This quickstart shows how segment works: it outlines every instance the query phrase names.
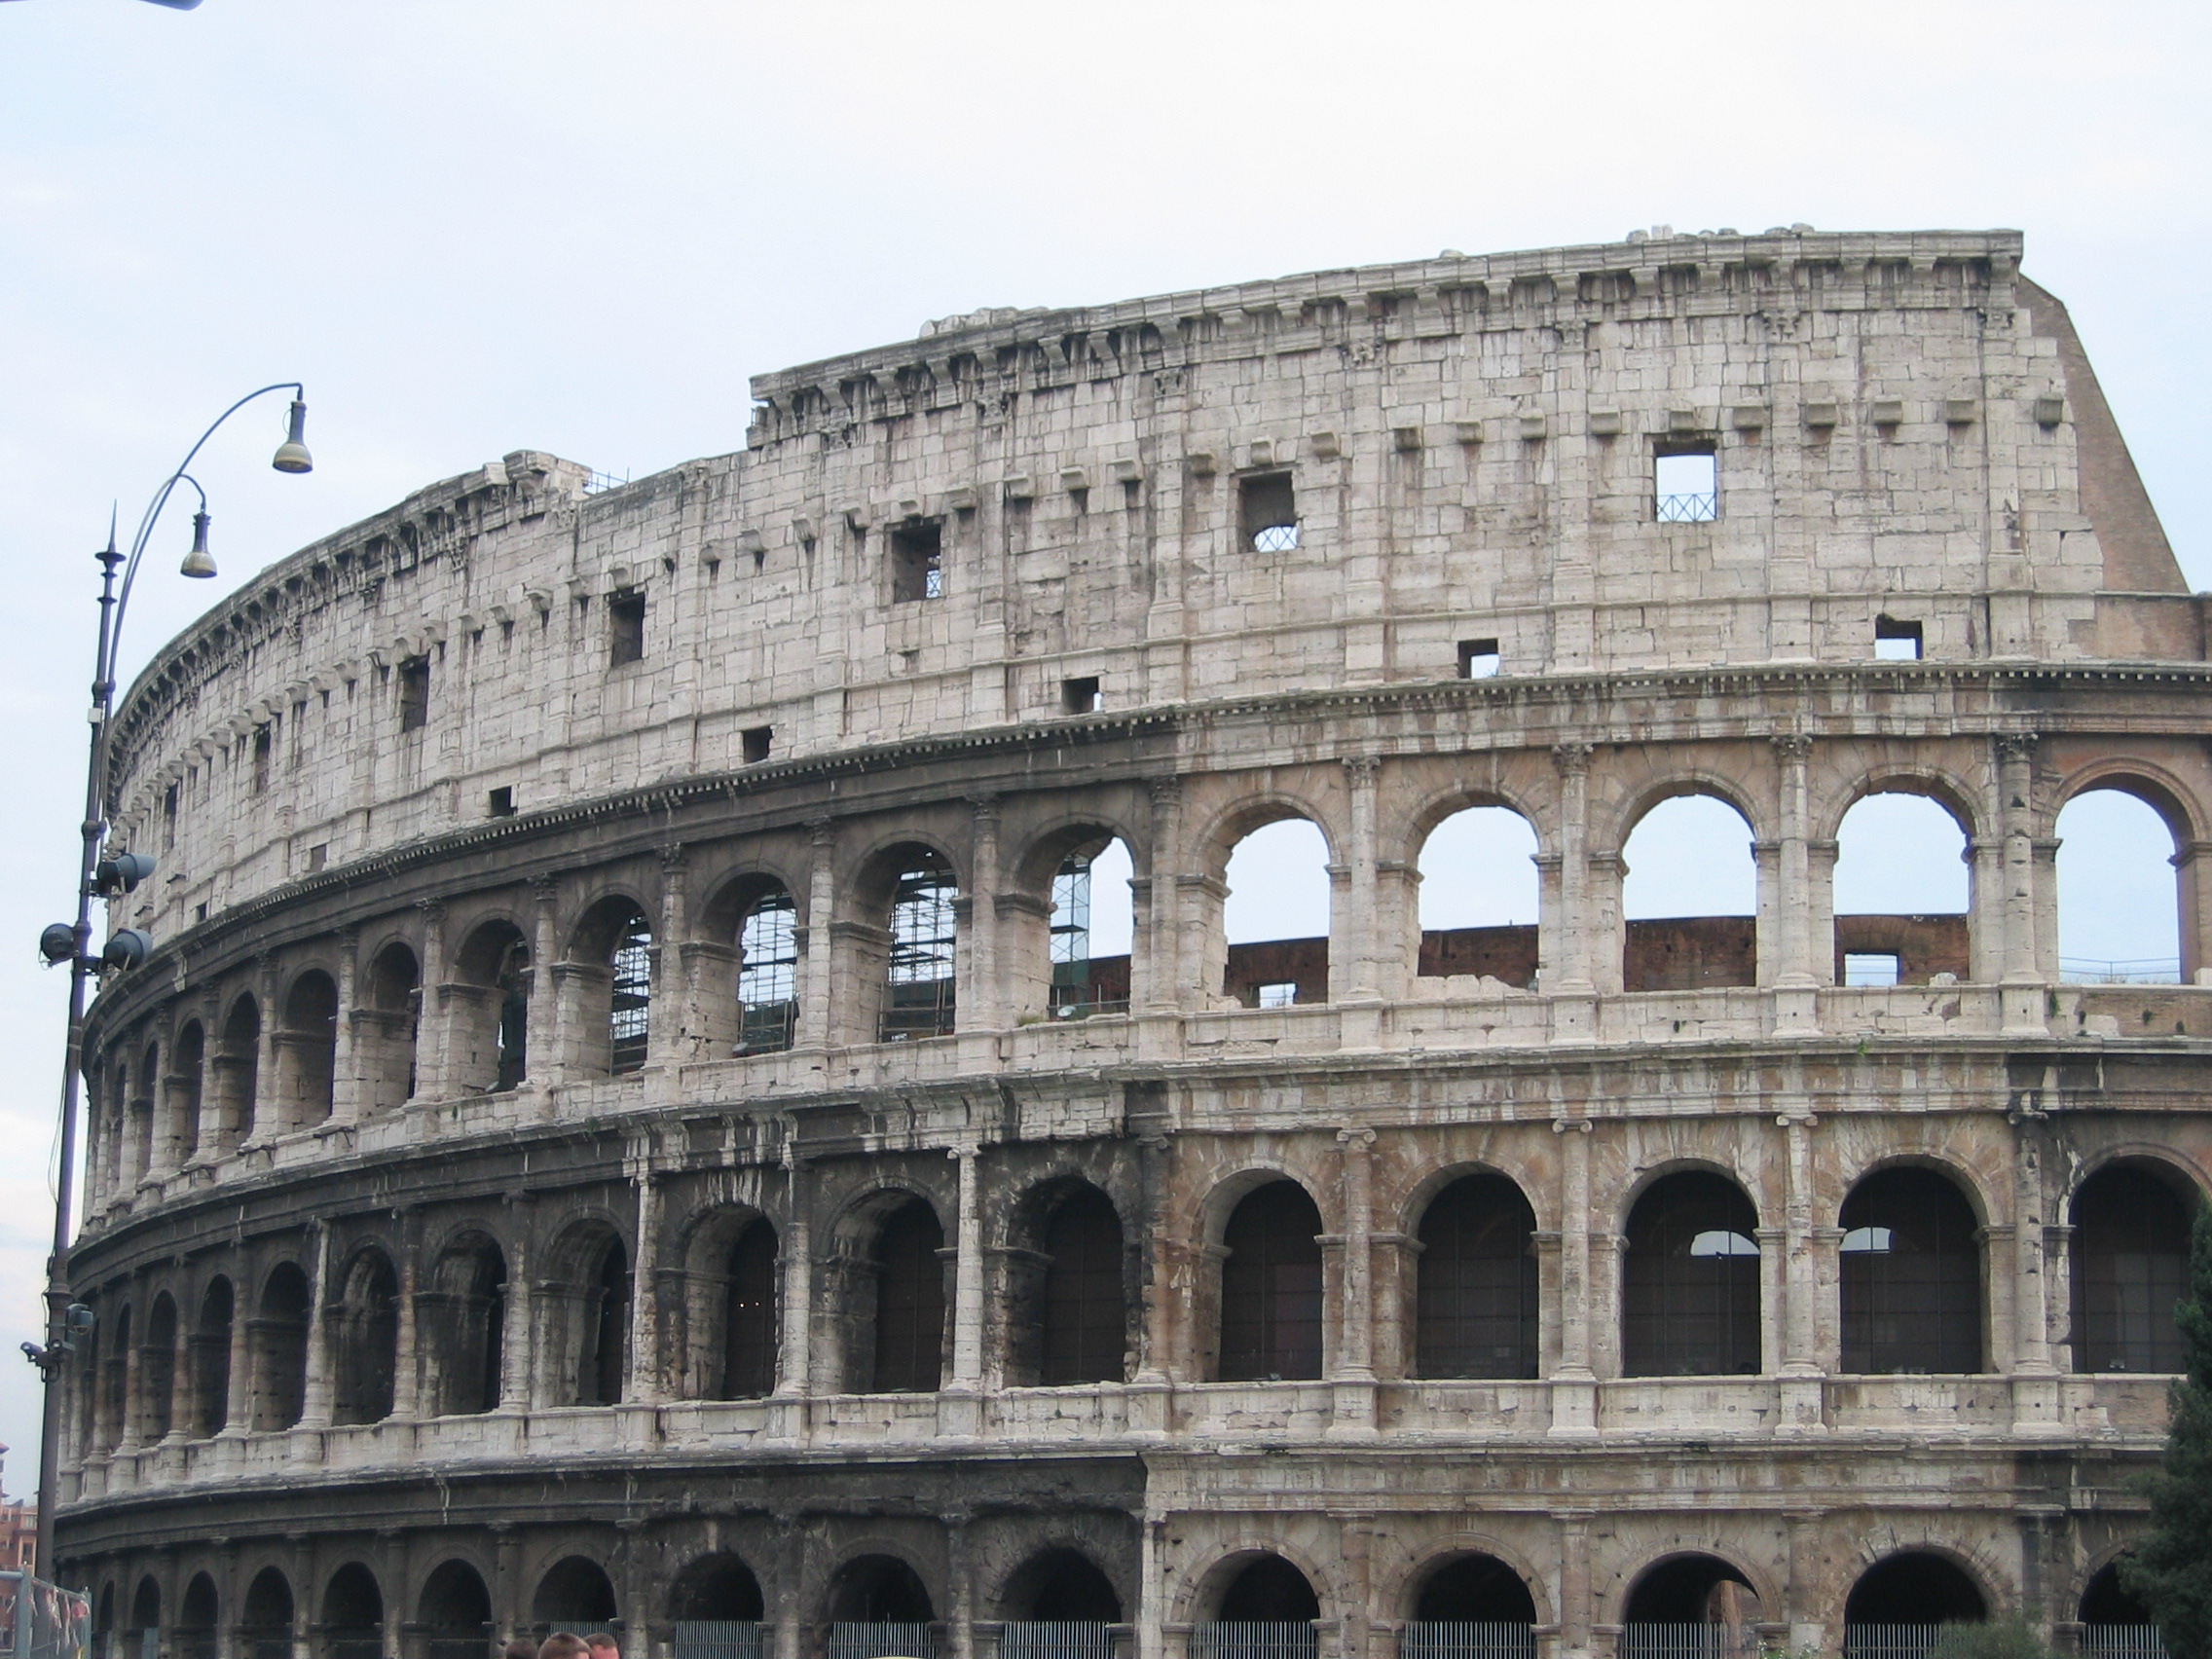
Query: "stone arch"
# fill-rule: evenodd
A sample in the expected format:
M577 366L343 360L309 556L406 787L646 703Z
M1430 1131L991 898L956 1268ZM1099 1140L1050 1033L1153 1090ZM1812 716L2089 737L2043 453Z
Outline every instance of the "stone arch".
M682 1325L680 1391L685 1398L733 1400L764 1397L773 1391L778 1371L781 1331L781 1235L773 1221L753 1204L733 1202L718 1204L691 1220L681 1236L679 1258L682 1265Z
M156 1293L149 1307L140 1357L141 1441L155 1444L167 1436L175 1425L173 1417L179 1322L175 1300L166 1289Z
M1422 1624L1535 1625L1539 1620L1536 1599L1523 1568L1487 1549L1454 1547L1430 1556L1409 1574L1401 1590L1404 1618ZM1424 1644L1417 1641L1409 1643L1409 1658L1420 1654Z
M1005 1368L1010 1382L1049 1386L1124 1381L1134 1339L1130 1250L1120 1208L1106 1192L1080 1174L1060 1174L1031 1186L1017 1199L1009 1223L999 1306L1006 1311Z
M633 1295L629 1244L614 1225L603 1216L589 1216L571 1223L547 1253L547 1277L538 1292L543 1305L547 1373L544 1382L550 1400L557 1405L599 1406L618 1404L624 1396L628 1373L630 1309Z
M200 1571L191 1576L179 1598L173 1632L175 1646L180 1659L212 1659L217 1651L221 1627L221 1602L214 1580L207 1571Z
M276 1073L275 1096L278 1127L285 1129L312 1127L328 1120L334 1105L337 1027L341 1014L336 979L321 967L310 967L294 976L280 1000L281 1017L275 1039Z
M1839 1303L1843 1372L1868 1374L1905 1372L1976 1373L1985 1369L1984 1263L1974 1198L1944 1170L1919 1162L1892 1160L1861 1176L1839 1207Z
M311 1295L309 1276L297 1263L287 1260L278 1262L264 1278L249 1332L251 1427L258 1431L283 1430L297 1423L304 1410Z
M922 1575L903 1555L878 1551L849 1556L831 1573L825 1594L824 1612L831 1625L857 1623L924 1625L936 1621L936 1604Z
M1072 1544L1054 1543L1033 1552L1007 1576L997 1595L1000 1616L1009 1620L1058 1623L1117 1624L1123 1622L1126 1602L1109 1574L1086 1552Z
M2169 769L2137 756L2105 755L2066 774L2050 796L2050 823L2053 830L2065 807L2085 793L2105 789L2130 794L2153 808L2162 820L2179 847L2207 838L2207 817L2191 786Z
M296 1610L292 1588L286 1575L276 1566L264 1566L251 1579L241 1604L240 1623L240 1644L247 1659L291 1659Z
M511 918L494 914L477 921L464 936L454 959L454 980L439 990L447 1009L444 1064L448 1086L460 1091L496 1092L516 1088L529 1074L530 1004L538 987L528 933Z
M135 1096L126 1103L125 1144L119 1147L115 1166L119 1189L129 1182L145 1180L157 1168L157 1155L169 1164L180 1161L172 1143L164 1147L162 1127L164 1089L161 1062L162 1045L158 1038L145 1042L137 1077L139 1086Z
M1319 1378L1325 1375L1328 1355L1324 1261L1320 1238L1326 1228L1318 1206L1303 1184L1287 1177L1252 1186L1223 1219L1213 1377L1220 1381Z
M483 1659L492 1631L493 1609L482 1566L457 1554L438 1563L424 1577L417 1604L417 1619L426 1632L427 1659Z
M363 977L361 1005L350 1014L355 1036L355 1058L362 1084L362 1108L369 1112L396 1109L415 1094L422 995L421 967L416 952L407 941L395 939L383 943L370 959Z
M1933 800L1945 811L1970 842L1979 834L1984 809L1981 792L1971 782L1944 767L1916 761L1907 762L1886 759L1842 778L1831 779L1826 789L1816 787L1812 815L1812 837L1820 841L1832 841L1852 809L1870 796L1883 793L1909 794Z
M1415 939L1418 976L1430 978L1487 978L1513 989L1532 989L1537 982L1543 903L1539 871L1545 852L1544 835L1527 806L1497 791L1459 788L1430 796L1418 834L1408 836L1404 864L1414 871ZM1496 878L1475 895L1456 872L1464 866L1512 869L1511 879ZM1525 870L1511 864L1522 836L1526 836Z
M1967 793L1945 774L1887 767L1861 777L1809 848L1816 928L1823 911L1831 923L1829 960L1813 968L1841 985L1925 984L1945 973L1960 980L1989 978L1992 967L1975 949L1979 933L1974 846L1977 815Z
M1843 1617L1847 1631L1853 1626L1978 1623L1986 1619L1991 1603L1987 1590L1972 1570L1952 1552L1938 1547L1917 1545L1887 1553L1861 1571L1846 1599Z
M501 1400L510 1287L506 1253L492 1233L471 1223L453 1234L433 1252L424 1252L431 1265L416 1299L423 1399L431 1415L475 1415L497 1410Z
M2119 1558L2125 1550L2114 1549L2083 1577L2081 1593L2076 1600L2077 1618L2084 1627L2117 1626L2141 1628L2157 1622L2143 1604L2126 1588L2119 1573ZM2101 1644L2086 1641L2083 1647L2089 1652L2103 1651Z
M840 931L848 982L861 992L852 1014L855 1040L865 1042L924 1040L951 1034L957 1026L961 978L970 939L961 919L969 896L958 862L933 839L908 833L880 845L858 863L848 927Z
M2194 855L2198 815L2187 791L2161 770L2117 756L2067 777L2053 801L2051 811L2051 876L2057 977L2078 982L2191 982L2204 963L2201 938L2204 899ZM2164 830L2165 845L2156 850L2139 844L2157 830L2124 823L2130 812L2141 810ZM2095 804L2097 795L2120 796L2133 804L2114 817L2115 807ZM2150 867L2154 859L2170 866L2166 871Z
M319 1623L322 1627L329 1659L381 1659L386 1612L384 1595L375 1572L362 1561L352 1560L340 1565L326 1580L320 1604Z
M2078 1180L2065 1205L2070 1224L2068 1288L2073 1366L2077 1372L2178 1373L2186 1369L2186 1348L2173 1309L2189 1293L2193 1221L2203 1200L2199 1185L2171 1159L2122 1155L2104 1159Z
M944 1231L934 1204L918 1196L882 1212L867 1252L873 1316L867 1322L868 1366L866 1373L849 1373L849 1383L872 1392L934 1392L941 1384L951 1299L945 1286Z
M365 1424L383 1420L393 1410L396 1382L400 1282L391 1255L380 1245L369 1245L357 1251L341 1275L342 1298L328 1312L335 1351L332 1355L334 1383L333 1419L338 1424Z
M615 887L600 894L585 906L570 933L566 958L557 971L570 1050L564 1060L582 1071L619 1076L643 1069L647 1057L659 955L652 909L629 888Z
M229 1419L233 1336L236 1314L234 1286L228 1277L216 1274L203 1289L190 1344L191 1355L191 1419L187 1432L194 1438L210 1438L227 1426Z
M1341 841L1320 812L1293 796L1270 792L1241 800L1219 815L1205 836L1195 842L1205 871L1219 886L1193 888L1189 901L1200 906L1204 956L1198 967L1200 989L1207 998L1221 997L1223 1006L1272 1008L1331 1000L1331 947L1342 921L1335 886ZM1256 903L1264 908L1265 924L1237 915ZM1305 826L1310 836L1292 836L1294 826ZM1262 845L1263 837L1285 845Z
M202 1122L203 1149L224 1155L264 1128L255 1119L263 1018L258 999L250 991L238 993L228 1005L219 1028L220 1038L208 1062L213 1077L203 1117L212 1115L213 1147L206 1148L208 1123Z
M1133 839L1110 815L1061 816L1033 834L1011 861L1010 890L994 897L1010 1014L1017 1022L1039 1017L1073 1018L1128 1011L1132 970L1146 922L1126 883L1146 879ZM1093 863L1103 858L1116 868L1126 858L1130 873L1118 892L1094 879ZM1096 949L1101 931L1112 944L1127 935L1127 950Z
M1625 1575L1619 1588L1618 1618L1625 1628L1620 1651L1643 1659L1666 1651L1666 1643L1638 1636L1639 1627L1719 1624L1739 1633L1763 1620L1765 1608L1780 1606L1774 1585L1731 1557L1696 1548L1668 1551ZM1738 1651L1757 1651L1739 1639Z
M1625 1376L1757 1374L1762 1368L1758 1214L1753 1198L1734 1177L1677 1162L1657 1171L1632 1199L1622 1232L1627 1241L1621 1264L1622 1357Z
M1213 1563L1200 1577L1197 1593L1207 1623L1282 1624L1309 1626L1322 1614L1319 1581L1310 1567L1277 1546L1238 1550Z
M159 1634L163 1627L161 1587L152 1574L144 1574L139 1578L130 1603L128 1636L137 1639L131 1644L136 1647L148 1632Z
M727 1551L695 1558L677 1572L668 1594L671 1616L678 1621L758 1622L764 1617L764 1599L758 1576L740 1555Z
M696 940L681 947L690 968L694 1018L711 1054L730 1048L741 1054L777 1051L791 1048L796 1037L802 966L799 948L805 914L799 890L772 869L754 867L731 873L717 883L699 912Z
M1413 1374L1425 1378L1467 1377L1535 1378L1539 1365L1539 1307L1534 1210L1519 1184L1501 1173L1467 1172L1433 1193L1412 1233L1422 1247L1415 1265Z
M542 1631L608 1626L620 1617L612 1581L602 1564L582 1554L569 1554L554 1562L540 1576L532 1600L532 1622Z
M1700 772L1676 774L1642 789L1616 816L1622 937L1621 981L1624 991L1682 991L1755 984L1759 977L1758 915L1762 884L1753 849L1758 841L1756 807L1734 785ZM1693 800L1714 801L1739 819L1744 835L1740 875L1729 880L1743 889L1731 897L1714 885L1724 866L1711 850L1697 866L1708 877L1695 892L1639 892L1663 871L1650 864L1652 843L1681 833L1672 823L1682 815L1666 810ZM1638 857L1646 860L1646 881L1637 880ZM1709 833L1707 848L1722 832L1716 825ZM1633 857L1639 837L1645 837L1643 850Z
M204 1122L205 1063L205 1033L200 1019L186 1019L171 1046L171 1070L165 1080L169 1154L162 1162L170 1167L188 1162L204 1154L211 1155L214 1149L212 1140L203 1147L209 1126Z

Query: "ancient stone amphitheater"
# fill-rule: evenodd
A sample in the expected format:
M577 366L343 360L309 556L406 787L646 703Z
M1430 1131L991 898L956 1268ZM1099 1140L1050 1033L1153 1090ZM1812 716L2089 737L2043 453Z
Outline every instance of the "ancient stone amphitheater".
M2212 903L2197 876L2212 831L2206 632L2070 323L2008 232L1817 235L1800 226L1335 272L1081 310L975 313L891 347L760 377L746 449L613 488L571 461L520 451L280 561L159 653L117 717L116 841L161 861L129 908L159 948L103 986L92 1020L89 1207L75 1283L99 1324L72 1381L59 1575L92 1586L104 1655L482 1659L511 1633L609 1625L639 1659L1715 1659L1770 1649L1921 1659L1939 1622L2017 1613L2098 1654L2158 1651L2112 1572L2160 1440L2184 1229L2211 1174ZM2070 982L2058 959L2056 815L2087 791L2132 793L2172 830L2180 953L2161 984ZM1958 914L1858 914L1835 903L1839 826L1863 796L1934 800L1972 877ZM1625 851L1641 819L1688 794L1740 812L1749 914L1634 917ZM1513 814L1533 855L1533 918L1423 928L1447 830L1464 813ZM1238 844L1295 818L1325 840L1326 937L1229 937Z

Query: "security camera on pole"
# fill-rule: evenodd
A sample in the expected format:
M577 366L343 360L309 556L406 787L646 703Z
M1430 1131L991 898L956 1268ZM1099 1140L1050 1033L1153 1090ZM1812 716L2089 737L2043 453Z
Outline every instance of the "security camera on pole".
M127 555L117 550L113 523L106 547L94 555L103 568L95 664L89 717L92 728L82 833L83 845L76 920L48 926L40 937L40 954L48 966L69 965L70 990L61 1101L56 1204L47 1290L46 1342L21 1344L22 1351L42 1372L44 1386L40 1474L36 1513L38 1571L51 1578L54 1511L57 1491L61 1414L65 1393L60 1381L67 1359L92 1329L92 1311L68 1297L67 1273L86 991L89 976L128 972L143 962L155 944L148 933L127 926L112 933L97 955L91 953L92 901L113 901L134 890L155 868L153 858L128 849L101 853L107 830L107 731L113 706L121 629L137 569L165 506L180 483L190 485L199 499L192 545L179 570L187 577L209 578L217 573L207 543L210 520L204 492L186 470L214 432L242 406L276 390L292 392L286 436L272 460L274 469L294 475L310 472L313 463L304 442L306 406L300 383L277 383L249 393L221 414L156 492Z

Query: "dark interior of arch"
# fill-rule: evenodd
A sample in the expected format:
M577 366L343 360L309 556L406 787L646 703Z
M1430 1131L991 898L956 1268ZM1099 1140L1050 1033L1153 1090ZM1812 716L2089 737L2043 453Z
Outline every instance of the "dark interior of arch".
M136 1630L154 1629L161 1625L161 1597L158 1583L149 1575L139 1581L131 1602L130 1628Z
M2147 1625L2155 1622L2149 1611L2122 1584L2116 1564L2109 1564L2092 1576L2084 1590L2079 1608L2080 1619L2083 1624Z
M290 1586L282 1573L274 1567L265 1567L251 1582L244 1601L241 1623L246 1629L257 1632L289 1631L294 1615L294 1603Z
M533 1620L553 1625L602 1623L613 1620L617 1615L613 1589L607 1573L597 1563L578 1555L559 1561L541 1579L533 1601Z
M212 1631L218 1623L219 1604L214 1583L204 1572L191 1578L181 1601L177 1620L177 1629L188 1631Z
M689 1621L759 1621L763 1616L764 1599L756 1576L743 1561L732 1554L710 1556L688 1566L679 1577L672 1596L673 1617Z
M1419 1377L1534 1378L1537 1360L1537 1287L1532 1210L1519 1189L1502 1175L1481 1173L1456 1180L1441 1192L1423 1214L1419 1234L1422 1249L1417 1269L1417 1367Z
M380 1628L384 1619L384 1605L381 1591L373 1574L364 1564L353 1562L341 1567L332 1576L325 1589L322 1604L321 1622L335 1632L367 1632Z
M1981 1265L1974 1213L1954 1182L1930 1169L1899 1167L1877 1171L1854 1188L1841 1208L1840 1295L1843 1371L1856 1373L1972 1373L1982 1369Z
M1664 1562L1648 1570L1637 1583L1627 1603L1626 1621L1633 1624L1698 1624L1726 1621L1716 1609L1716 1594L1724 1585L1736 1587L1738 1611L1751 1621L1759 1617L1756 1600L1745 1575L1725 1561L1707 1555L1689 1555Z
M1987 1615L1983 1597L1965 1572L1946 1559L1930 1554L1909 1552L1882 1560L1861 1576L1846 1602L1846 1624L1925 1624L1982 1621Z
M1422 1622L1535 1624L1535 1607L1530 1590L1515 1570L1493 1557L1478 1554L1459 1557L1435 1571L1422 1587L1414 1617Z
M1122 1602L1109 1577L1089 1559L1071 1547L1045 1551L1020 1568L1009 1585L1004 1599L1009 1618L1050 1622L1119 1623L1122 1617Z
M1321 1220L1312 1198L1293 1180L1275 1180L1251 1192L1237 1204L1225 1229L1221 1287L1219 1376L1222 1381L1318 1378L1322 1372L1322 1303Z
M1283 1558L1270 1554L1257 1557L1237 1571L1225 1590L1217 1617L1224 1623L1302 1623L1319 1618L1318 1599L1305 1573Z
M449 1561L436 1567L424 1584L420 1604L421 1622L434 1631L473 1633L492 1622L490 1596L479 1573L465 1562Z
M2186 1294L2192 1221L2189 1206L2170 1186L2146 1170L2122 1166L2100 1171L2084 1184L2073 1205L2072 1279L2074 1366L2083 1372L2180 1373L2186 1367L2182 1342L2174 1316L2175 1304Z
M1047 1385L1122 1381L1126 1346L1126 1312L1124 1289L1123 1228L1112 1201L1096 1188L1084 1183L1075 1188L1052 1212L1043 1233L1043 1252L1048 1259L1040 1293L1039 1381Z
M760 1398L773 1390L776 1370L778 1240L773 1225L764 1217L756 1217L731 1245L727 1260L721 1398L730 1399Z
M926 1199L915 1197L886 1218L875 1244L876 1310L872 1386L876 1392L935 1391L941 1381L945 1306L940 1251L943 1245L943 1233L935 1211Z
M918 1575L903 1562L889 1556L868 1556L850 1563L840 1571L832 1588L829 1611L832 1623L928 1623L935 1617L932 1602Z
M1690 1171L1662 1178L1641 1197L1628 1219L1628 1255L1624 1265L1624 1369L1631 1376L1756 1374L1760 1365L1759 1270L1756 1211L1739 1187L1716 1173Z

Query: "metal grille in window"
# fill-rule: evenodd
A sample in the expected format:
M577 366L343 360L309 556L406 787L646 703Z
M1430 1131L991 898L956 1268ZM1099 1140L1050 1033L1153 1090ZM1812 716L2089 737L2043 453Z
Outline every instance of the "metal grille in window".
M1711 451L1661 455L1655 459L1654 489L1657 521L1663 523L1705 523L1717 519L1716 458Z
M948 871L934 866L903 871L897 880L891 919L892 940L888 971L887 1002L881 1024L881 1040L894 1041L946 1034L953 1030L955 1011L956 912L957 890Z
M1051 1007L1055 1018L1080 1018L1092 1014L1125 1012L1126 998L1104 998L1093 978L1090 952L1091 854L1075 854L1066 859L1053 880L1051 927Z
M796 1007L795 907L790 894L779 891L758 901L747 914L740 930L741 966L737 990L743 1013L740 1053L757 1053L790 1049L793 1040Z
M618 939L611 956L612 980L609 1024L611 1072L618 1075L639 1070L645 1060L650 998L652 933L642 915L629 922Z

